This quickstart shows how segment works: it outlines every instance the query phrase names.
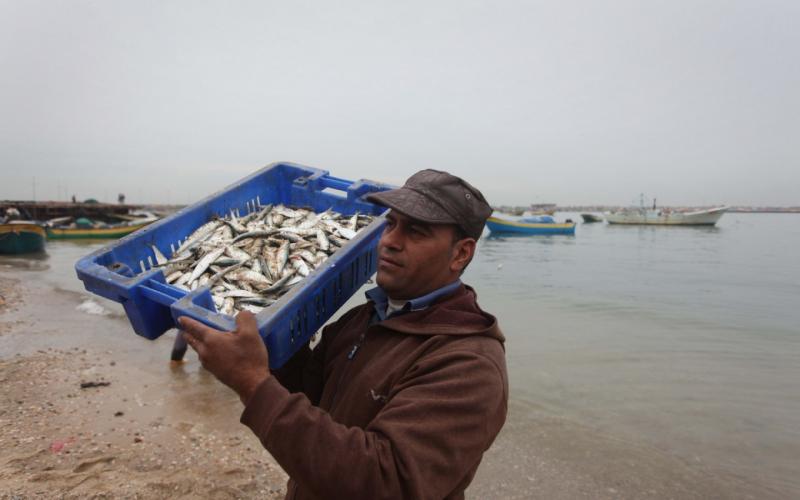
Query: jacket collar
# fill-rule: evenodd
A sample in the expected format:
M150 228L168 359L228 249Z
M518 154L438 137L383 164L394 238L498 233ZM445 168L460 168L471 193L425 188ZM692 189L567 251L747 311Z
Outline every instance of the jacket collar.
M451 294L457 290L461 285L460 279L451 283L422 296L406 301L401 307L389 309L389 298L381 287L375 287L369 290L365 293L366 297L374 303L375 312L380 322L392 317L412 311L423 310L441 298Z

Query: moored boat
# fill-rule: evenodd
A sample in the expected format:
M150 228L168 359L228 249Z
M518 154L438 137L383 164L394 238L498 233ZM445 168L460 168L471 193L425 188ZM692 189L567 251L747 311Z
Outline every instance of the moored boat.
M13 221L4 224L0 224L0 254L19 254L34 253L42 251L45 246L46 234L44 228L38 224L28 221Z
M48 239L117 239L132 233L148 225L154 221L150 220L145 222L133 224L125 224L102 227L82 227L78 226L72 227L47 227L46 232Z
M524 219L520 220L510 220L492 216L486 222L487 228L493 233L511 233L531 235L539 235L562 234L573 235L575 232L575 222L569 222L559 223L554 221L550 222L526 222Z
M723 207L714 208L689 212L681 212L658 209L633 208L614 212L609 212L604 216L609 224L654 225L695 225L712 226L716 224L729 207Z
M582 213L580 214L582 218L584 223L591 223L602 222L604 218L600 215L595 214L591 213Z

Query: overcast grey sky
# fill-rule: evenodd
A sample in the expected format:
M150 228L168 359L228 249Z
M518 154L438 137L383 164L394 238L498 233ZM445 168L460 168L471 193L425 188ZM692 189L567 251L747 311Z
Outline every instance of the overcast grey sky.
M534 202L628 204L642 192L666 204L800 204L800 3L796 1L475 1L332 2L62 1L0 0L0 199L31 199L35 182L37 199L95 198L112 201L122 191L130 202L191 203L272 161L287 160L323 168L340 177L374 179L398 184L419 168L439 168L461 175L478 186L493 204L524 204Z

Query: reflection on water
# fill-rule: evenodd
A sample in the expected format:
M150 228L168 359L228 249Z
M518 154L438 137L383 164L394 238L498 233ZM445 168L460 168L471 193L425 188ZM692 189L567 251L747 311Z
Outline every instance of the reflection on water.
M0 269L7 269L41 271L47 270L49 267L48 260L50 257L48 253L44 252L39 252L35 253L18 255L0 255Z

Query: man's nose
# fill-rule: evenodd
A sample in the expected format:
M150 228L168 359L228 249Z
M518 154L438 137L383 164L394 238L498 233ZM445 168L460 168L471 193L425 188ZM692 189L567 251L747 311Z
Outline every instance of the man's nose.
M402 236L398 230L397 231L397 226L390 228L388 225L384 230L379 243L383 247L392 250L402 250Z

